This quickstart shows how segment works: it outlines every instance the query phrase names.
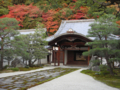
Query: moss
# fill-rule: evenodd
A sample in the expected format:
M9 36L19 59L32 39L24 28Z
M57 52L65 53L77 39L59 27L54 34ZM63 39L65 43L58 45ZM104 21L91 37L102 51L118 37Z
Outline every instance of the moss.
M28 83L28 81L24 81L23 83L24 85Z
M100 72L96 72L89 70L84 70L80 72L91 76L95 78L95 79L100 81L103 82L108 85L116 88L120 88L120 75L119 70L114 69L116 70L113 71L117 73L117 74L113 76L112 76L107 72L109 71L106 71L102 72L104 71ZM97 73L99 74L96 74Z
M10 68L7 70L18 71L19 71L19 68L15 67L17 68Z
M21 71L26 71L38 69L43 68L41 67L35 67L23 68L22 67L18 69Z

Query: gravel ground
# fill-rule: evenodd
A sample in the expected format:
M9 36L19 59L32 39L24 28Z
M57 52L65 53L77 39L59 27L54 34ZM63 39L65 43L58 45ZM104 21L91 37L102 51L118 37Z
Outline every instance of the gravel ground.
M31 88L27 90L120 90L120 89L114 88L107 85L94 79L90 76L80 73L81 70L84 70L82 69L75 71L66 75L60 77L51 81L45 83Z

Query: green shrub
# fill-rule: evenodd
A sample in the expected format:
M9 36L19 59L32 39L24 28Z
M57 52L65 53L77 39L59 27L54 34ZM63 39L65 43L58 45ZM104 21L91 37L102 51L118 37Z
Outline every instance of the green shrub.
M25 66L25 68L29 68L29 66Z
M109 69L107 65L102 65L101 63L100 68L100 70L103 71L107 71Z
M106 65L100 65L100 71L101 69L100 73L101 75L105 75L110 74L108 70L109 70L108 66Z
M2 68L7 69L8 65L6 65Z
M19 71L19 68L15 67L17 68L10 68L10 70L17 71Z
M36 64L37 65L33 65L33 67L43 67L45 65L43 64L40 65Z
M102 75L106 75L111 73L108 71L101 71L100 74Z
M80 72L85 73L92 73L92 71L90 70L83 70Z
M93 66L100 65L100 60L96 60L98 59L91 61L89 61L93 63Z

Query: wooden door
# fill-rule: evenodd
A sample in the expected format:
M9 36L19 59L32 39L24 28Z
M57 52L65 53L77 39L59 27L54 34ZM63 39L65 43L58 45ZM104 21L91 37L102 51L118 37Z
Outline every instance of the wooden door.
M64 63L64 50L60 50L60 63Z

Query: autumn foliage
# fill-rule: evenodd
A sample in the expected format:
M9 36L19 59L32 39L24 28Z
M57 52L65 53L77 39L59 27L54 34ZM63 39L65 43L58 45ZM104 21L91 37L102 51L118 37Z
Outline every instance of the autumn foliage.
M42 12L43 11L40 11L38 7L34 6L33 6L32 2L31 4L27 6L23 4L21 5L8 6L9 10L9 14L1 16L0 18L8 17L9 18L15 18L18 22L19 20L19 26L23 27L22 23L26 17L27 15L30 19L30 20L34 19L40 16L41 16Z
M91 12L91 14L90 15L90 10L91 6L89 6L89 5L85 7L85 6L86 5L82 6L78 3L82 1L78 0L19 0L14 0L16 2L11 2L12 0L9 0L9 3L11 4L8 4L8 1L2 0L0 0L0 1L4 2L0 5L4 7L2 10L5 13L0 14L1 15L3 15L3 16L0 16L0 18L8 17L9 18L15 18L18 22L19 20L19 25L21 29L26 29L35 28L36 26L36 22L40 22L44 24L47 29L48 33L50 34L54 34L58 29L60 25L62 19L63 20L73 20L84 19L93 18L93 15L91 15L95 12ZM119 11L118 4L114 4L116 5L111 5L106 8L116 7L117 12L113 13L118 16L119 16ZM8 5L12 5L14 6L9 6ZM95 17L98 18L99 18L99 16ZM5 10L5 9L4 8L6 8L6 13ZM119 21L116 23L119 23L120 25ZM7 6L9 7L7 9ZM15 5L12 4L17 4ZM9 9L9 14L8 12ZM6 15L3 14L8 14ZM120 21L120 18L119 19Z
M65 8L69 5L65 4L62 4L65 5L62 7L65 7L61 9L59 8L55 10L51 9L52 10L48 10L48 12L42 14L43 22L45 25L48 31L49 32L53 33L57 31L60 25L62 19L63 20L76 20L80 19L87 18L86 16L88 8L86 7L80 7L79 10L72 9L75 7L73 6L70 7L72 8Z
M0 18L8 17L9 18L15 18L18 22L19 20L19 26L22 28L35 28L36 24L34 23L38 22L42 22L45 26L46 27L48 32L52 34L54 34L58 29L60 25L62 19L63 20L76 20L80 19L87 18L87 14L88 8L86 7L81 7L77 9L75 9L75 5L72 3L74 3L78 0L72 0L72 2L70 3L65 3L65 0L62 4L61 2L62 8L59 7L54 9L55 8L52 8L46 11L48 12L43 11L45 10L40 9L36 6L32 5L34 4L32 3L29 5L23 5L25 4L20 5L8 6L9 12L7 15L0 16ZM45 8L47 4L43 3L45 4L41 4L44 5L44 9ZM70 2L69 0L68 2Z

